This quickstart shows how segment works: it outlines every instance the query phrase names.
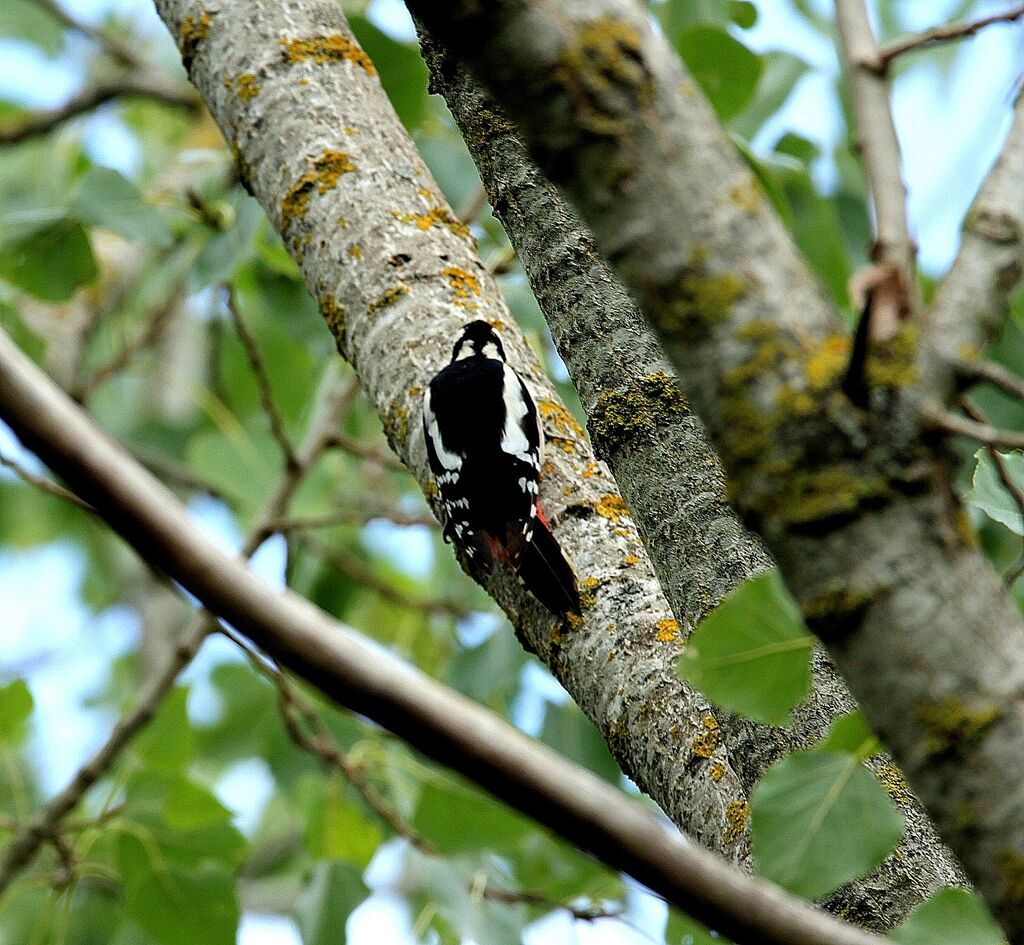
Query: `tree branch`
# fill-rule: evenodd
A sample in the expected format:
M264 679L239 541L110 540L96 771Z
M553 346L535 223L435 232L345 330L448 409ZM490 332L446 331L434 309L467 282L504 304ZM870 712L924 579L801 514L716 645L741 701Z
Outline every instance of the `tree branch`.
M314 0L295 0L288 4L224 2L211 17L206 37L189 54L192 75L239 158L242 176L295 255L341 351L358 371L363 391L382 418L389 443L430 497L437 498L423 447L420 416L424 384L450 358L451 344L467 321L481 317L498 326L508 359L533 391L548 439L540 499L578 573L587 604L581 625L561 629L508 571L497 567L482 583L509 615L522 642L547 665L605 737L622 768L669 813L702 841L738 861L747 856L746 796L723 748L716 745L707 764L721 765L721 778L697 777L688 767L703 766L708 720L717 725L715 713L704 698L687 690L675 673L679 628L662 594L624 503L605 467L594 457L583 431L552 388L476 252L470 233L454 216L401 125L377 79L336 8ZM161 0L158 8L176 36L195 8L184 0ZM228 86L244 71L260 77L257 96L236 96ZM336 57L305 56L309 37L328 37ZM360 265L348 264L352 247L359 247Z
M274 438L280 446L287 469L295 471L299 466L295 450L276 405L267 368L256 340L246 325L237 304L237 298L233 288L228 284L224 289L226 293L227 307L237 334L244 348L260 393L261 406L268 420Z
M492 206L517 252L584 407L596 451L609 464L629 506L685 639L727 592L773 564L758 540L743 528L728 501L724 477L701 423L690 411L661 352L635 304L598 254L585 225L531 161L520 138L500 107L443 48L421 33L421 42L431 77L431 89L443 95L478 167ZM846 886L828 899L827 908L876 930L893 927L938 886L963 882L960 870L936 836L915 798L907 804L908 826L898 852L869 877ZM719 715L719 745L748 792L771 763L790 751L815 744L835 717L853 708L853 699L822 652L815 654L812 692L789 731ZM677 794L684 804L715 762L692 759L678 783Z
M289 591L276 592L260 582L243 565L224 556L195 529L178 501L112 442L4 335L0 335L0 414L26 445L74 487L136 550L273 657L317 686L331 699L378 722L433 759L458 770L501 799L617 869L626 871L656 892L740 943L780 945L876 945L878 938L837 921L763 881L747 878L713 855L667 831L658 818L589 772L530 740L496 716L360 640L359 636Z
M953 363L957 376L962 380L973 383L987 382L995 386L1011 397L1024 401L1024 378L996 362L980 360L960 359Z
M913 308L914 288L914 249L910 236L906 209L907 193L901 172L900 148L890 106L888 85L884 77L879 76L872 65L878 59L878 51L864 0L836 0L836 16L846 74L850 88L856 124L856 146L864 165L875 213L876 238L871 257L877 263L894 265L902 275L909 308Z
M500 3L411 1L410 5L436 36L474 69L518 123L539 165L572 199L594 233L597 246L637 297L718 449L740 512L764 537L811 627L824 639L858 701L1011 938L1024 936L1024 900L1005 865L1024 861L1024 819L1007 797L1024 797L1024 659L1021 616L987 561L963 531L948 479L951 459L940 439L922 437L912 359L913 337L901 331L888 347L874 346L866 368L885 409L855 411L839 390L850 336L816 288L788 236L678 58L631 0L504 0ZM936 726L948 705L983 723L951 751L936 751Z
M1019 95L1016 101L1010 129L1002 150L965 218L960 248L954 263L939 287L932 305L922 316L918 370L936 396L948 401L954 393L957 362L977 359L996 335L1009 308L1010 300L1024 273L1024 147L1024 95Z
M883 76L889 72L893 60L906 53L931 46L972 36L986 27L995 24L1014 22L1024 17L1024 3L1019 3L1005 10L970 21L943 25L905 37L885 45L878 49L871 67L878 75Z
M32 473L16 460L0 453L0 465L12 471L19 479L45 493L62 499L88 512L94 511L90 506L76 495L50 479Z
M984 422L959 416L934 406L925 407L923 421L932 428L953 436L962 436L989 447L1009 449L1024 449L1024 433L1001 429Z
M170 106L183 108L194 111L200 107L201 102L191 88L168 80L164 77L133 72L111 80L102 82L85 89L59 108L35 114L0 129L0 146L12 145L49 132L70 119L89 112L112 100L129 97L144 97Z

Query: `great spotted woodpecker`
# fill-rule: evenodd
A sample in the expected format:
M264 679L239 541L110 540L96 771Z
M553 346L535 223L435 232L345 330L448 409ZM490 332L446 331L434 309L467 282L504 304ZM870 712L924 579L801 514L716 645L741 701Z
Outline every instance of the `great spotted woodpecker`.
M464 552L470 564L487 573L496 559L507 562L519 575L527 589L553 614L580 613L580 601L573 572L541 511L538 500L543 438L534 401L519 375L506 362L503 344L490 324L479 319L466 325L455 343L450 363L432 378L423 397L423 427L430 466L438 486L445 521L444 536Z

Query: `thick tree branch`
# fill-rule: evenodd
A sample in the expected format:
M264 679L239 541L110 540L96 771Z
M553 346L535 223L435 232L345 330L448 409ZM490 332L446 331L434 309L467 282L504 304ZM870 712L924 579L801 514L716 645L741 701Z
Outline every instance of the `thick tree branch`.
M890 105L888 82L876 73L873 65L878 57L878 49L868 16L865 0L836 0L836 16L845 71L849 83L856 125L856 146L864 165L875 214L876 239L871 256L876 263L894 265L902 276L905 291L913 298L914 248L910 237L906 206L907 194L901 171L900 149Z
M950 270L939 287L932 305L922 316L919 361L919 372L937 396L948 401L953 396L957 362L979 358L999 329L1024 270L1024 152L1024 97L1024 93L1017 98L1010 130L1002 150L966 216L959 252Z
M665 359L632 300L597 253L591 235L568 204L532 163L515 129L499 107L446 51L421 35L433 90L444 96L476 162L491 202L520 258L585 409L597 453L608 462L632 512L684 637L727 592L772 563L758 541L744 530L729 505L722 471L699 420L688 410ZM891 928L938 886L961 881L959 869L939 842L918 803L907 803L908 826L901 848L876 874L829 897L828 908L871 928ZM762 772L785 752L813 744L836 716L852 708L852 698L822 653L815 656L814 689L789 730L753 724L734 717L720 717L719 740L748 792ZM692 777L702 778L710 763L691 765ZM691 789L683 779L678 788L683 797Z
M426 464L419 419L424 384L449 359L452 341L467 321L482 317L499 326L509 359L533 390L549 439L540 498L579 576L586 607L581 625L561 628L508 572L496 568L484 584L512 619L523 644L542 659L604 735L619 763L673 818L704 843L738 861L747 855L747 796L722 747L709 741L707 733L719 724L707 701L685 689L675 672L679 628L663 596L626 507L605 467L594 456L581 428L557 396L509 314L499 290L478 257L469 230L453 214L396 117L367 58L354 41L336 5L326 0L223 2L206 14L205 29L195 32L201 8L184 0L160 0L158 8L183 46L193 77L237 155L243 180L261 202L298 261L341 351L355 367L365 394L382 417L389 442L431 498L437 495ZM253 75L257 94L237 95L235 78ZM718 777L695 777L689 767L715 771Z
M200 101L191 88L163 77L137 72L131 72L111 80L102 82L85 89L59 108L32 115L0 129L0 146L12 145L49 132L70 119L89 112L107 102L120 98L143 97L172 106L195 110L200 106Z
M1024 3L1019 3L1006 10L965 22L942 25L919 33L907 36L885 45L878 49L871 67L878 75L884 75L888 73L894 60L905 53L972 36L981 30L991 25L1012 23L1024 18Z
M466 59L517 121L540 167L567 191L594 233L598 247L637 297L719 450L736 504L766 540L811 626L825 640L858 701L1012 939L1024 938L1024 887L1016 878L1024 857L1024 660L1020 614L964 526L947 481L952 461L941 440L921 436L911 333L906 330L868 355L871 411L855 411L839 389L850 338L811 280L780 223L674 53L630 0L455 0L444 5L415 0L410 4L437 37Z
M290 591L276 592L260 582L242 564L223 555L194 528L182 506L92 423L5 335L0 335L0 415L32 450L79 492L137 551L196 596L209 609L253 640L274 658L314 684L330 698L388 728L428 756L461 772L501 799L617 869L624 870L662 896L741 943L781 945L876 945L878 938L837 921L763 881L747 878L721 860L666 829L658 818L585 769L534 743L495 715L388 656Z

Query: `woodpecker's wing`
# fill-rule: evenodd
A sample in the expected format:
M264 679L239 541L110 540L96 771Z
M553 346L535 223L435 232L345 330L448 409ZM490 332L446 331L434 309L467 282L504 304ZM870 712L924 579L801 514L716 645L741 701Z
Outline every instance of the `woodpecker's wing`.
M451 447L445 440L440 429L438 417L433 410L431 388L433 381L427 386L424 396L422 414L424 437L430 467L438 487L443 517L443 533L445 540L456 544L463 550L470 561L481 566L486 570L492 565L489 545L474 526L469 511L469 500L462 477L466 456L461 450Z

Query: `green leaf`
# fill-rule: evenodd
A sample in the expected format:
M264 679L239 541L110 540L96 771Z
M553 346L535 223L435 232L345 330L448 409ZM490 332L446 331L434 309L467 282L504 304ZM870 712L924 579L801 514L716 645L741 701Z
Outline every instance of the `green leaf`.
M980 449L974 454L977 462L973 478L973 487L964 500L1018 535L1024 535L1024 517L1018 504L1003 485L993 459L986 449ZM1016 450L1006 454L1000 453L1012 481L1024 490L1024 451Z
M127 239L159 247L169 246L173 238L169 224L155 207L148 202L136 186L116 171L102 167L94 167L80 179L70 199L69 206L72 212L84 222L113 231Z
M546 711L540 739L562 755L584 766L614 784L619 783L620 768L610 753L604 740L597 729L574 703L569 702L562 706L549 705Z
M0 300L0 328L7 332L22 351L34 361L40 363L47 347L46 341L27 325L17 309L4 301Z
M1003 945L1005 938L979 899L970 891L958 888L948 887L940 890L915 909L906 923L889 934L890 938L903 945Z
M4 686L0 686L0 744L17 745L23 741L27 732L27 725L33 710L33 698L26 682L20 678Z
M51 302L66 301L76 289L95 280L98 270L88 237L81 223L68 217L36 227L26 232L19 230L18 235L6 234L0 241L0 277L42 300Z
M411 131L416 130L422 122L427 102L427 70L417 46L399 42L388 36L362 16L351 16L348 21L357 40L377 67L382 85L404 126Z
M790 53L782 52L769 52L761 56L762 70L754 96L744 109L730 121L730 129L748 141L752 139L767 120L779 111L789 97L799 80L808 72L810 67L805 61Z
M220 863L206 862L189 869L183 869L164 860L158 851L137 836L125 834L119 840L119 870L124 887L123 900L125 915L161 945L194 945L197 941L209 945L234 945L238 926L239 908L233 879L230 872Z
M729 594L718 607L704 619L690 638L679 660L678 669L681 676L719 705L767 724L787 724L789 713L805 696L810 684L809 660L814 641L805 628L800 612L774 569L751 579Z
M360 872L349 865L335 862L317 863L311 880L297 906L295 916L304 945L346 945L346 920L360 903L370 894L362 880Z
M7 39L19 39L32 43L51 56L55 56L63 47L63 28L56 18L45 11L43 7L31 0L4 0L0 5L0 37Z
M860 710L839 717L831 725L824 739L817 745L815 750L826 752L853 754L861 760L865 760L881 751L882 747Z
M718 935L713 935L706 927L689 916L675 908L670 908L664 937L665 945L729 945L730 940Z
M229 228L212 236L203 247L195 261L189 280L189 291L194 291L229 280L238 268L254 255L256 236L265 214L253 198L239 190L231 195L229 202L235 210L235 219Z
M896 810L884 788L855 755L816 751L796 753L770 767L751 794L752 847L756 872L796 894L815 900L876 867L895 847L903 833L904 817Z
M178 686L162 703L154 719L133 743L133 751L151 771L172 775L178 774L188 763L193 753L193 735L187 716L188 687Z
M762 69L761 59L722 29L708 25L698 25L683 31L676 36L675 46L695 80L707 95L720 118L725 121L738 114L753 97Z
M516 843L533 831L532 823L504 806L480 793L448 781L431 781L424 782L412 822L414 827L447 855L482 849L492 849Z
M281 463L280 448L268 432L253 432L231 427L222 432L205 430L189 442L186 452L188 460L198 475L216 485L236 506L244 520L254 516L276 484Z
M304 778L296 787L302 809L306 849L312 858L344 861L361 870L366 868L383 839L383 833L379 821L367 815L351 790L346 788L336 777L324 777L318 771L316 775Z
M756 24L758 17L758 12L755 4L746 0L729 0L728 7L729 17L736 25L742 29L750 29Z

